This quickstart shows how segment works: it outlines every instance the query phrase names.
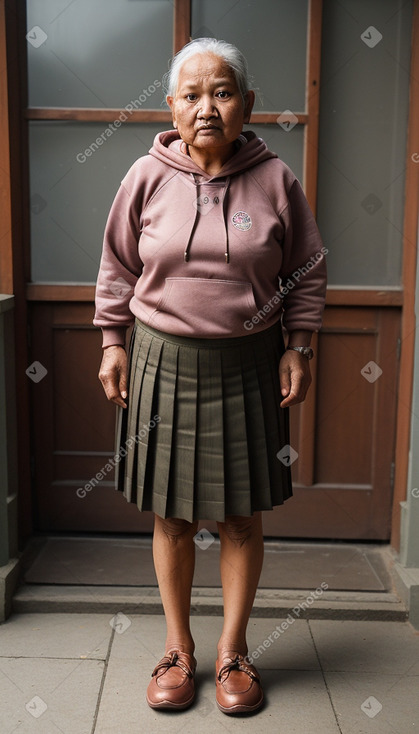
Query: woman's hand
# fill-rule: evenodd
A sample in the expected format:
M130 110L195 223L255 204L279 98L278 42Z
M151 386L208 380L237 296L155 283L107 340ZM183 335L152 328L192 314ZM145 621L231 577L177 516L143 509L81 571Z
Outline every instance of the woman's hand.
M279 373L281 393L284 398L279 407L283 408L298 404L304 400L312 380L308 358L294 350L286 350L279 363Z
M127 357L124 347L115 345L104 348L102 360L99 372L99 379L101 382L108 400L112 401L123 408L127 407L125 400L127 396Z

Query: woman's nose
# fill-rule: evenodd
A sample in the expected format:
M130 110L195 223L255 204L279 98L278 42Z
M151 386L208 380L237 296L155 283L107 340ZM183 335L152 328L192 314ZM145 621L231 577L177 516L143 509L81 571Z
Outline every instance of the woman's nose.
M198 118L208 118L216 115L216 109L213 102L212 98L208 96L201 99L201 103L200 108L198 112Z

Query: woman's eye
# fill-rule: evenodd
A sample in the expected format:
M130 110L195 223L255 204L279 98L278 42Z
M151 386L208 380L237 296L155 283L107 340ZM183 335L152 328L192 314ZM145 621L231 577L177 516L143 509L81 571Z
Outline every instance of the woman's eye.
M223 99L225 99L229 97L230 95L230 93L224 90L220 90L222 91L217 92L217 96L218 96Z

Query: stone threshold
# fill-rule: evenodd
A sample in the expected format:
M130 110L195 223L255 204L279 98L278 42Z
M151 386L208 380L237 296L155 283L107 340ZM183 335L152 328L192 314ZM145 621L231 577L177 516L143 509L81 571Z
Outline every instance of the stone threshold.
M408 617L406 606L395 593L325 591L316 598L314 590L266 589L259 589L257 593L251 617L309 619L406 621ZM57 585L39 584L22 584L13 597L13 610L20 613L49 612L97 613L156 614L163 612L157 587ZM194 587L191 600L191 615L201 615L222 616L223 612L222 593L220 588Z

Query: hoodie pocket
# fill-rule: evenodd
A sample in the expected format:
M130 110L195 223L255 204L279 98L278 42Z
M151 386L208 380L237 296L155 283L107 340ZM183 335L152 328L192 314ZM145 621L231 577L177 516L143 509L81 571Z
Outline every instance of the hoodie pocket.
M184 325L180 332L185 334L185 325L190 333L203 334L207 336L238 335L248 333L244 324L258 312L251 282L199 278L171 277L166 279L162 296L157 305L156 309L150 319L149 324L164 330L169 327L173 330L177 325Z

